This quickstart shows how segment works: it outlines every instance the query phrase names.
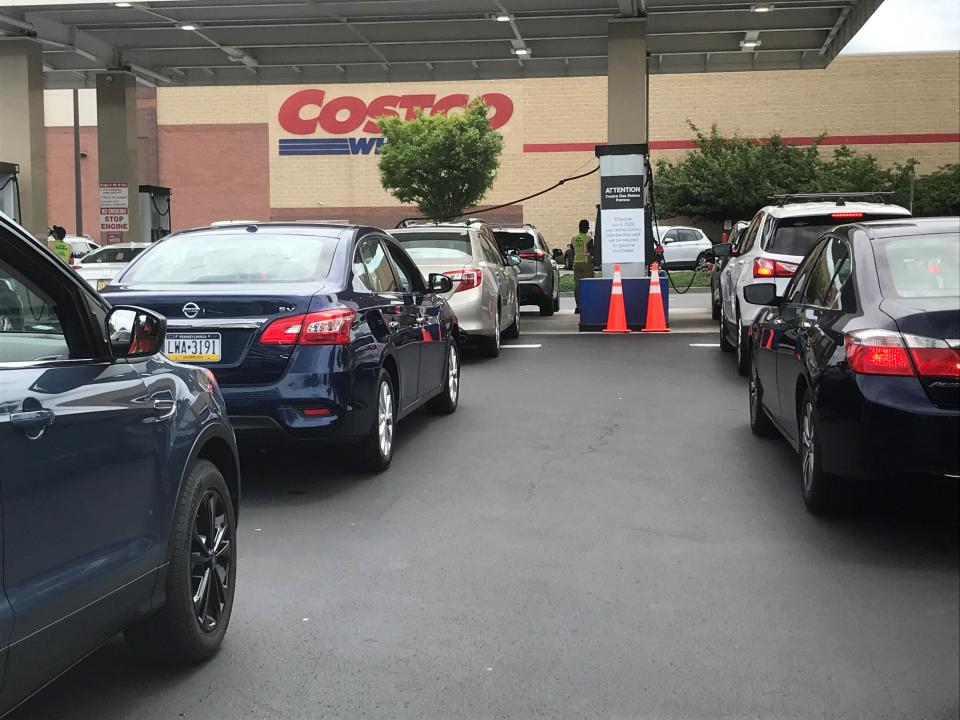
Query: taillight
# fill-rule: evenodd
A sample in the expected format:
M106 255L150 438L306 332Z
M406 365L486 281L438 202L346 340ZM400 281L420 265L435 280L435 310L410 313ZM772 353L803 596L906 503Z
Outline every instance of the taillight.
M925 377L960 377L960 350L952 348L943 340L913 335L904 334L903 337L915 366L919 375Z
M72 264L70 269L77 270L81 269L81 266L78 264Z
M350 330L357 313L350 308L339 308L277 319L263 331L259 343L270 345L329 345L348 344L350 340Z
M762 258L755 258L753 265L753 278L785 278L794 276L798 264Z
M455 286L454 293L464 291L480 286L482 282L482 270L478 268L477 269L449 271L443 274L451 278Z
M836 219L859 219L864 217L864 212L836 212L831 214L831 218Z
M545 253L538 251L533 252L519 252L518 254L521 259L530 259L534 260L541 261L545 259L546 255Z
M855 373L879 375L935 377L960 377L960 351L951 347L942 340L884 330L862 330L846 334L845 342L846 355L851 368Z

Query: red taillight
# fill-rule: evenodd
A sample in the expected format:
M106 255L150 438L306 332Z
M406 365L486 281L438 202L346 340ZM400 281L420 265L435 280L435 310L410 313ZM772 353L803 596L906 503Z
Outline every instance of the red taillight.
M322 417L331 415L331 411L326 408L304 408L301 413L306 417Z
M881 330L862 330L846 334L845 342L846 355L851 368L855 373L879 375L935 377L960 377L960 352L942 340Z
M521 259L530 259L534 260L541 261L545 259L546 255L545 253L538 251L533 252L519 252L518 254Z
M270 345L327 345L348 344L350 340L350 330L357 312L347 308L338 308L278 319L271 323L262 333L259 343Z
M446 272L445 275L451 278L455 286L454 292L458 292L465 291L480 286L482 282L482 269L468 269Z
M831 218L836 219L858 219L864 217L864 212L837 212L831 214Z
M794 275L797 268L797 264L763 258L755 258L753 266L753 278L786 278Z

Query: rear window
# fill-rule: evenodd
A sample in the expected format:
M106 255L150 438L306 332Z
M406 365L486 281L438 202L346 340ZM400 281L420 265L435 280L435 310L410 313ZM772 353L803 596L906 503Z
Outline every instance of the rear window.
M838 218L828 215L778 219L773 225L768 223L764 236L762 246L766 252L802 257L806 255L820 237L829 229L850 222L902 218L902 216L864 214L861 218Z
M338 241L336 237L296 234L244 233L187 233L173 236L157 244L123 275L123 283L177 284L270 283L295 283L315 281L327 277Z
M93 265L103 263L127 263L142 252L145 248L104 248L87 255L80 263L84 265Z
M874 242L874 247L882 293L886 297L911 298L936 298L960 296L960 234L945 234L882 239Z
M523 231L495 231L494 234L501 253L506 253L511 250L520 251L525 251L537 249L535 238L531 233Z
M467 232L411 232L407 233L398 233L394 236L414 260L427 258L434 259L451 259L455 260L472 259L472 251L470 237Z

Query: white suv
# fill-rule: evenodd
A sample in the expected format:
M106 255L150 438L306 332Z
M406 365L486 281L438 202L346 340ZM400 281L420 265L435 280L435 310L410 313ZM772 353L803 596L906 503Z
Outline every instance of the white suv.
M666 226L658 226L658 235L663 246L664 264L671 269L695 268L710 260L712 256L712 242L701 229L692 227Z
M714 246L717 256L733 255L720 275L720 344L723 351L736 350L736 364L741 375L747 375L750 361L748 337L752 323L761 306L750 304L744 299L744 287L751 284L775 282L779 295L783 293L798 265L819 237L830 228L850 222L910 217L910 212L902 207L882 202L883 193L866 193L797 194L771 197L776 203L760 210L749 225L735 254L729 244Z

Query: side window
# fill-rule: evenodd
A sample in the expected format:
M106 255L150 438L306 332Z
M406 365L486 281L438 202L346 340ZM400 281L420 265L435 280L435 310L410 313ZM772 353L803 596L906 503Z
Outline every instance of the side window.
M738 250L738 255L743 255L749 253L754 246L757 235L765 217L761 211L753 220L747 229L744 237Z
M69 323L74 311L61 312L55 300L40 287L19 273L0 257L0 363L64 359L82 356L82 348L69 348L61 316ZM77 326L73 334L83 331Z
M808 305L823 306L825 296L828 291L833 274L833 246L837 244L837 240L833 238L828 238L823 249L815 261L810 267L808 281L803 293L803 303Z
M669 243L677 240L678 235L676 230L671 229L664 234L662 240L663 243Z
M371 290L375 292L398 292L398 287L396 277L382 245L376 237L367 237L360 243L360 251L363 262L366 267Z
M699 234L693 230L685 229L677 230L678 240L682 242L695 242L699 240Z
M786 288L785 295L789 300L790 303L795 304L801 303L804 286L812 268L816 263L820 252L823 246L823 242L814 247L800 264L793 278Z
M410 267L409 262L403 255L402 251L390 243L384 243L389 251L397 277L398 282L398 286L401 292L408 293L412 293L417 289L414 283L412 274L415 269Z
M480 234L479 237L482 250L486 260L491 263L503 265L502 257L498 248L485 234Z
M852 260L849 247L846 241L834 238L824 255L832 272L830 281L823 294L821 304L827 308L839 308L841 291L852 273Z
M372 286L360 251L366 240L363 240L358 246L355 252L352 264L352 269L354 278L353 283L353 290L359 292L367 292L372 290Z

